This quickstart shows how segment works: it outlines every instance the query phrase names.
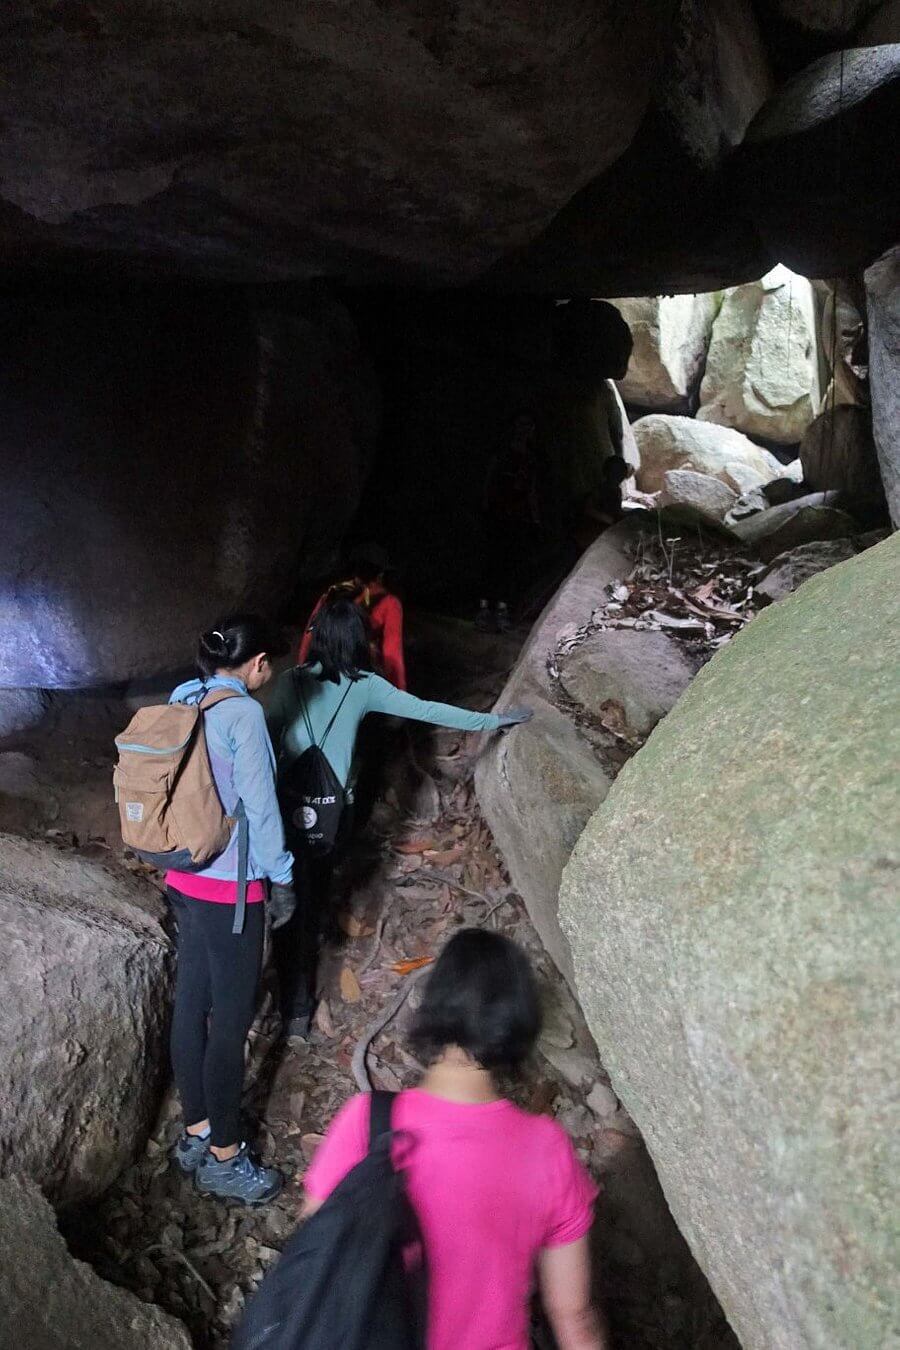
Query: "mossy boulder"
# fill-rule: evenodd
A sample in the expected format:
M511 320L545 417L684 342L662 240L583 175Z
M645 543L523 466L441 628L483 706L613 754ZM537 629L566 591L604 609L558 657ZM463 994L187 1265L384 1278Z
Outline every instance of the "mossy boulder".
M900 860L900 659L899 540L897 536L815 577L757 619L710 662L618 778L588 824L564 873L560 917L574 957L578 991L616 1092L646 1139L674 1214L746 1350L880 1350L892 1341L892 1279L898 1256L891 1198L900 1164L892 1103L898 1068L896 974L900 961L896 895Z

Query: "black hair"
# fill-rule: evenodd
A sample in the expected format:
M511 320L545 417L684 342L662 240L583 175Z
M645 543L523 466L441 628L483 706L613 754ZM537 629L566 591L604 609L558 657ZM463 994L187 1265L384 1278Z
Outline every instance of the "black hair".
M458 931L445 946L427 982L421 1005L410 1028L410 1046L427 1064L435 1061L447 1046L457 1046L467 1052L477 1064L488 1070L517 1071L528 1057L541 1029L541 1010L535 979L529 960L521 948L501 934L484 929L468 928Z
M601 466L603 477L621 483L631 476L634 471L622 455L612 455L605 458Z
M197 655L197 667L202 678L209 678L219 669L236 669L258 654L265 653L271 658L287 653L288 645L279 629L263 617L250 613L237 613L220 620L200 636Z
M311 642L306 665L318 664L322 667L318 679L338 683L343 675L354 681L363 673L372 669L367 622L359 606L346 594L339 593L325 601L313 620L311 627Z
M390 561L386 550L376 543L363 543L356 546L349 555L348 562L349 569L353 577L366 584L375 580L390 569Z

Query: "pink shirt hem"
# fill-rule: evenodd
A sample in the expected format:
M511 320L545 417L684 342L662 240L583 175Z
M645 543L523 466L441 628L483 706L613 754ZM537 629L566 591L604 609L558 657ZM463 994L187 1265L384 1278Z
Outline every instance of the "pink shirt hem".
M189 897L213 903L235 905L237 896L237 882L233 879L220 879L172 870L168 870L165 877L166 885ZM265 888L262 880L253 880L248 883L247 894L247 903L262 903L265 899Z

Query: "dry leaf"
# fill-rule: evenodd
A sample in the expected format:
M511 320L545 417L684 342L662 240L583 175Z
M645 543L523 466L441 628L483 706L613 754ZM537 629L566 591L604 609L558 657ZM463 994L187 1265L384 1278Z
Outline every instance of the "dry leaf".
M365 918L361 918L347 911L341 911L338 915L338 923L343 932L352 939L374 935L375 928L367 922Z
M334 1038L335 1034L335 1029L331 1017L329 1005L326 999L322 999L317 1006L314 1021L317 1028L323 1035L329 1038Z
M455 846L457 847L442 851L427 850L425 855L429 861L437 866L442 867L453 864L461 860L465 856L466 850L463 846Z
M392 970L401 975L407 975L414 971L433 963L434 959L431 955L407 960L402 960L395 963L391 966Z
M437 846L434 837L420 837L407 840L395 840L392 845L393 851L405 855L422 853L428 850L432 850Z
M341 971L340 980L341 995L345 1002L352 1003L358 1002L361 997L361 989L356 975L349 966L344 966Z

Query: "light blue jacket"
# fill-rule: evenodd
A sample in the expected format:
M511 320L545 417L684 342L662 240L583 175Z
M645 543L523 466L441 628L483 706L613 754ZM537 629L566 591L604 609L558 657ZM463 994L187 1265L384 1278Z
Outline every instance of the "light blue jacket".
M233 689L246 697L223 700L204 714L204 725L211 768L222 805L228 815L233 815L239 799L243 802L249 826L248 880L255 880L267 877L278 884L292 884L293 855L286 850L283 826L276 793L275 760L262 706L250 697L243 682L235 677L213 676L204 683L196 679L181 684L171 694L169 703L196 704L205 692L223 688ZM237 827L226 850L196 875L222 880L237 880Z

